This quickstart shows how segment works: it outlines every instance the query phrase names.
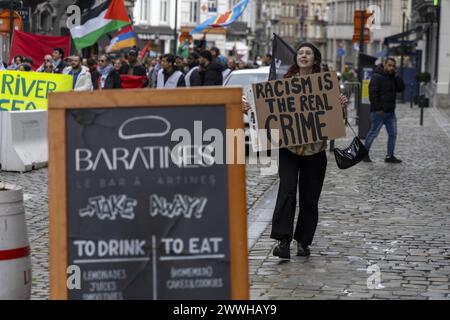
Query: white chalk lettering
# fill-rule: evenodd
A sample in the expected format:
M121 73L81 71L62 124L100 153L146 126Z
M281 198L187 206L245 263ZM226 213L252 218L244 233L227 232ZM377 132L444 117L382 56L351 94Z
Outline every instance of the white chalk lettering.
M136 199L129 198L125 195L111 195L107 198L104 196L99 196L88 198L88 206L79 210L80 217L93 217L95 214L101 220L115 220L119 217L126 219L133 220L135 216L134 208L136 207L138 203Z
M172 202L170 202L164 197L153 194L150 197L150 215L153 217L159 215L171 218L177 217L182 215L186 218L191 218L193 217L198 219L201 218L207 202L207 198L203 197L193 197L186 195L175 194L174 198Z

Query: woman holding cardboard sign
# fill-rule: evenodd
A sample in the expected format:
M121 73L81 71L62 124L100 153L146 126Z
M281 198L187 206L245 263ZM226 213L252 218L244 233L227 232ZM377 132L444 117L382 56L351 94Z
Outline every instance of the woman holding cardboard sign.
M290 244L293 238L297 241L297 256L310 256L310 246L312 242L318 222L318 204L325 176L327 161L326 151L327 141L320 142L279 149L279 170L280 184L275 208L273 216L271 238L278 240L278 244L273 251L274 255L284 259L290 259ZM321 52L312 44L304 41L297 49L293 64L283 78L288 78L321 72ZM298 188L300 211L294 233L293 231L296 206L296 196ZM348 102L345 96L341 95L340 100L341 105L344 109ZM242 108L247 109L248 105L244 100Z

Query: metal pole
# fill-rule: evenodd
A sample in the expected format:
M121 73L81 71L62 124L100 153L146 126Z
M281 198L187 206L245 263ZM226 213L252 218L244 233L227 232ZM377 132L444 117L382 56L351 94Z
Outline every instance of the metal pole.
M357 94L355 95L356 99L357 114L355 120L355 125L358 126L359 126L359 122L360 110L362 98L362 84L358 82L357 85Z
M10 40L9 38L10 45L10 49L11 47L12 40L14 28L14 15L13 4L13 0L10 0L10 33Z
M414 88L414 84L412 83L410 83L410 106L411 110L413 108Z
M404 72L404 41L405 23L405 16L406 14L404 10L403 9L402 20L402 34L400 50L401 54L400 71L400 75L402 78L403 80L404 76L403 74ZM403 104L405 101L404 97L404 93L402 91L401 96L401 100Z
M173 50L175 56L177 53L177 35L178 11L178 0L175 0L175 16L174 33L174 37Z
M363 5L361 0L360 2L360 13L362 14L361 18L360 27L360 39L359 44L358 65L358 81L359 85L358 98L358 104L357 115L356 120L358 126L359 124L360 110L362 98L362 85L363 77L362 58L362 54L364 50L364 22L365 12L363 9Z
M305 41L304 36L304 4L302 4L301 7L301 15L300 19L301 25L301 42L304 42Z
M423 109L425 108L421 107L420 108L420 125L423 126L424 109L423 111Z
M358 58L359 78L359 82L362 84L363 73L361 63L362 65L362 60L361 55L364 51L364 22L365 12L363 9L362 0L361 3L360 12L362 15L360 25L360 33L359 52Z

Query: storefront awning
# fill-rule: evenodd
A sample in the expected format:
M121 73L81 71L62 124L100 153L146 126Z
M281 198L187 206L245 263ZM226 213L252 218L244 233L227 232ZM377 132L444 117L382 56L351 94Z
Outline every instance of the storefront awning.
M406 32L396 34L385 38L383 43L385 46L389 46L391 44L400 44L402 41L402 39L407 40L410 35L415 34L417 35L415 40L413 41L417 41L423 30L422 26L421 26L416 27L416 28L405 31Z

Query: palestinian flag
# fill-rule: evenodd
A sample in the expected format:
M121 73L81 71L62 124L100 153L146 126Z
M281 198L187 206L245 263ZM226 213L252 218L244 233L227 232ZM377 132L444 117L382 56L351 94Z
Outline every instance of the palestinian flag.
M130 22L127 11L124 4L124 0L108 0L103 3L83 13L81 19L81 25L71 28L70 31L76 47L79 50L83 48L88 47L96 43L99 38L103 35L121 28L131 23Z

